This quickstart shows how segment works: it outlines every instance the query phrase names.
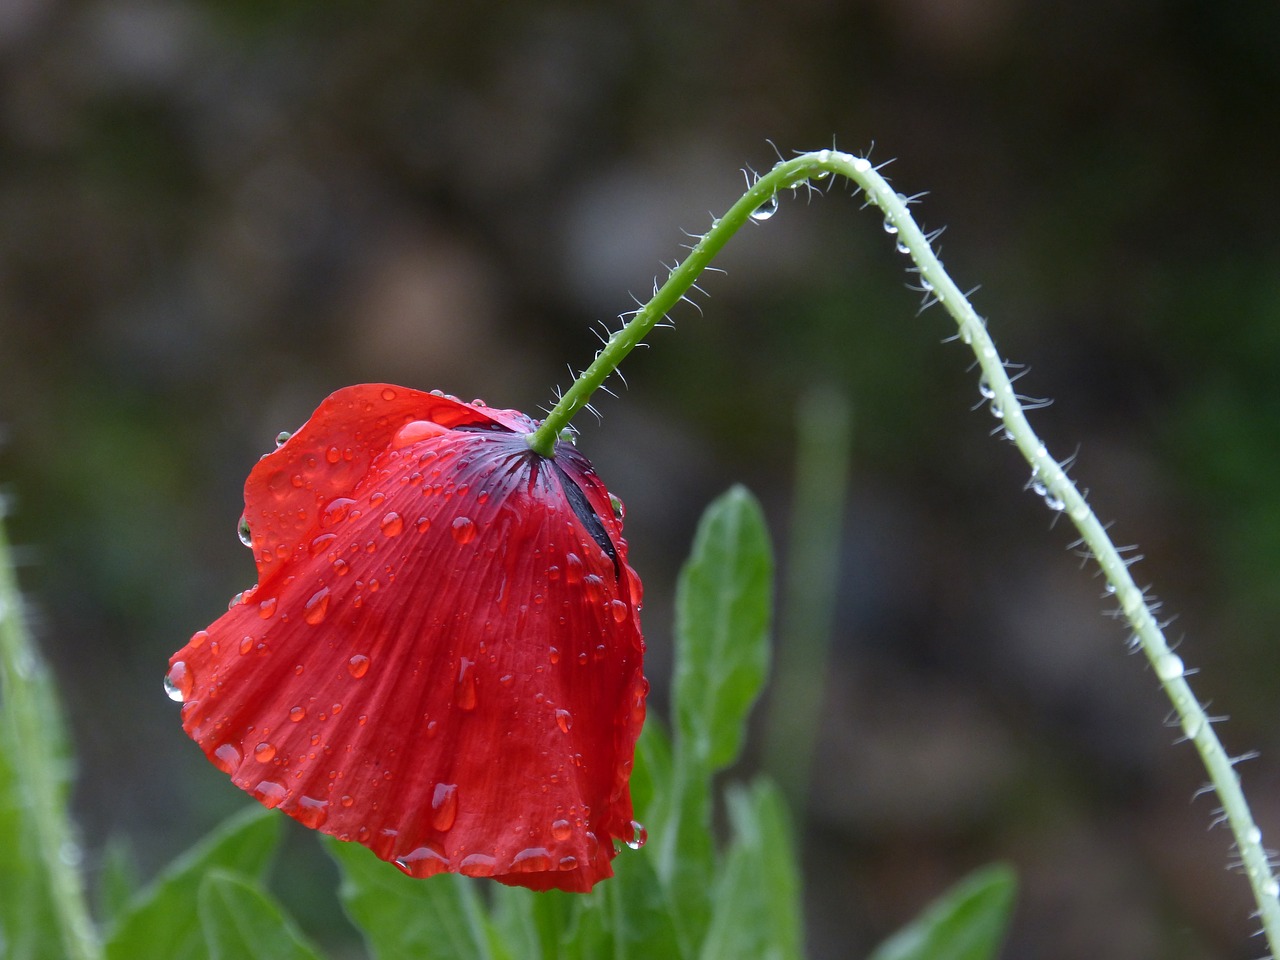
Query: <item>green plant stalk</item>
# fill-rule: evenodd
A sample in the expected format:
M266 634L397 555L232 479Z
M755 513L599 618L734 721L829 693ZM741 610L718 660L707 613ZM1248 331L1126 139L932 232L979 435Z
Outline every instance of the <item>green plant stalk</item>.
M762 764L782 789L797 825L805 818L812 762L824 701L823 692L828 674L827 661L838 590L839 561L844 508L848 496L852 417L847 397L833 387L811 389L801 397L796 414L796 463L795 488L783 593Z
M7 538L0 509L0 722L4 723L13 752L12 763L25 812L38 853L58 923L63 953L69 960L100 960L101 951L86 903L80 875L63 854L73 847L72 831L65 814L61 767L65 761L52 746L53 740L48 729L57 705L46 701L51 690L42 674L44 669L27 632Z
M1032 483L1051 509L1065 513L1103 573L1142 650L1177 713L1184 734L1196 747L1219 799L1253 893L1271 954L1280 958L1280 885L1274 876L1238 776L1208 717L1186 681L1184 663L1170 648L1144 591L1135 584L1125 561L1081 493L1034 432L984 322L944 269L907 207L910 201L895 192L867 159L832 150L820 150L783 161L755 180L739 200L707 231L646 304L612 336L528 440L532 449L549 457L557 438L594 392L644 337L685 295L712 258L749 218L768 219L781 193L836 174L851 180L863 190L867 204L879 208L902 250L911 256L926 292L936 299L957 323L959 339L973 351L982 373L981 389L1010 439L1032 467Z

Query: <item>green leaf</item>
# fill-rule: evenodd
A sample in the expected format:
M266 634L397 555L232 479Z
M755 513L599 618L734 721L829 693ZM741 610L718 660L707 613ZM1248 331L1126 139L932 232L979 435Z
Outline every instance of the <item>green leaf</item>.
M426 956L434 960L505 960L516 955L506 949L485 911L476 888L477 881L453 874L443 874L424 879L410 878L359 845L325 838L325 847L337 862L343 876L340 895L349 917L363 933L374 960L420 960Z
M198 915L211 960L320 960L320 956L306 941L282 908L259 886L238 875L222 870L214 869L205 874L198 888Z
M696 956L710 916L710 887L715 868L715 852L711 833L712 779L717 771L732 762L741 748L747 715L763 684L769 659L768 631L772 602L772 554L762 512L756 500L743 487L734 487L708 507L700 522L690 558L680 573L676 601L676 658L674 684L675 737L666 787L654 793L655 808L649 825L655 869L667 893L679 936L681 956Z
M745 488L736 485L709 506L699 525L690 558L679 575L676 602L674 701L678 742L691 761L710 773L723 768L736 759L744 737L746 717L764 682L769 660L768 632L771 615L773 562L768 534L759 504Z
M994 865L973 873L932 904L918 917L879 946L869 960L990 960L996 956L1005 934L1015 894L1016 880L1012 870L1002 865Z
M713 915L699 960L736 960L747 957L769 960L799 960L802 956L802 923L796 860L783 798L771 782L761 779L750 788L737 787L728 792L728 811L735 834L715 889Z
M221 869L260 880L269 864L279 837L281 818L270 811L255 804L229 820L166 868L123 912L114 927L106 944L106 960L138 960L156 958L167 960L206 960L210 955L195 921L199 887L202 879L210 870Z

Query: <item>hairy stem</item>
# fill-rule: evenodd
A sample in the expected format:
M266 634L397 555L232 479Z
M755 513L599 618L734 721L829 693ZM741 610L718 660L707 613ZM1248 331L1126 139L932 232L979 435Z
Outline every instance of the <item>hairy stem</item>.
M66 773L68 761L59 736L60 722L52 685L28 635L3 523L3 504L0 504L0 721L4 726L0 749L7 749L20 816L19 825L28 834L19 841L31 846L39 875L29 878L46 889L35 898L46 899L56 919L62 954L70 960L98 960L100 950L71 852L76 849L66 813ZM53 944L43 944L41 956L53 955Z
M532 449L549 456L560 433L623 359L687 292L711 259L749 218L764 220L774 211L780 193L835 174L852 180L863 192L868 205L879 208L901 251L911 256L925 293L936 299L957 323L959 339L972 350L981 370L980 388L995 415L1002 420L1006 438L1013 442L1032 468L1032 487L1044 497L1047 507L1067 515L1106 578L1108 586L1133 630L1133 643L1143 651L1176 712L1186 738L1194 743L1217 793L1258 906L1258 912L1272 955L1280 957L1280 892L1235 768L1201 705L1186 682L1183 662L1170 648L1144 591L1136 585L1125 561L1081 493L1030 426L1025 410L983 321L945 270L908 210L909 201L894 191L867 159L823 149L783 161L753 182L745 194L712 226L645 305L609 340L528 440Z

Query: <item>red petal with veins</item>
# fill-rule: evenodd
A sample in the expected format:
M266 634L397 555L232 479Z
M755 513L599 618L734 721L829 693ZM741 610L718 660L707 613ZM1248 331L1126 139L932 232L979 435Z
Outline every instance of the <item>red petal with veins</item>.
M627 564L620 520L589 462L565 443L550 460L531 452L524 437L534 423L522 414L388 385L353 386L333 394L281 448L259 460L246 483L246 511L260 582L170 660L169 685L183 698L183 728L236 785L308 826L363 844L415 877L450 871L538 889L583 891L610 874L615 842L635 836L628 780L645 709L639 579Z

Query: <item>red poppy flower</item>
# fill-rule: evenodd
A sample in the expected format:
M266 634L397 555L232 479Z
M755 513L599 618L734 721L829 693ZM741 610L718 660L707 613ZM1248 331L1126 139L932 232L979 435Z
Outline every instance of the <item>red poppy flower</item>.
M245 521L260 581L171 658L167 684L182 706L183 727L213 762L262 803L341 840L358 841L414 877L450 871L538 889L585 891L611 871L615 839L636 840L628 782L648 687L642 673L641 582L628 564L619 508L584 457L563 441L549 460L530 450L525 439L535 423L521 413L376 383L351 387L329 396L301 429L254 467L245 486Z

